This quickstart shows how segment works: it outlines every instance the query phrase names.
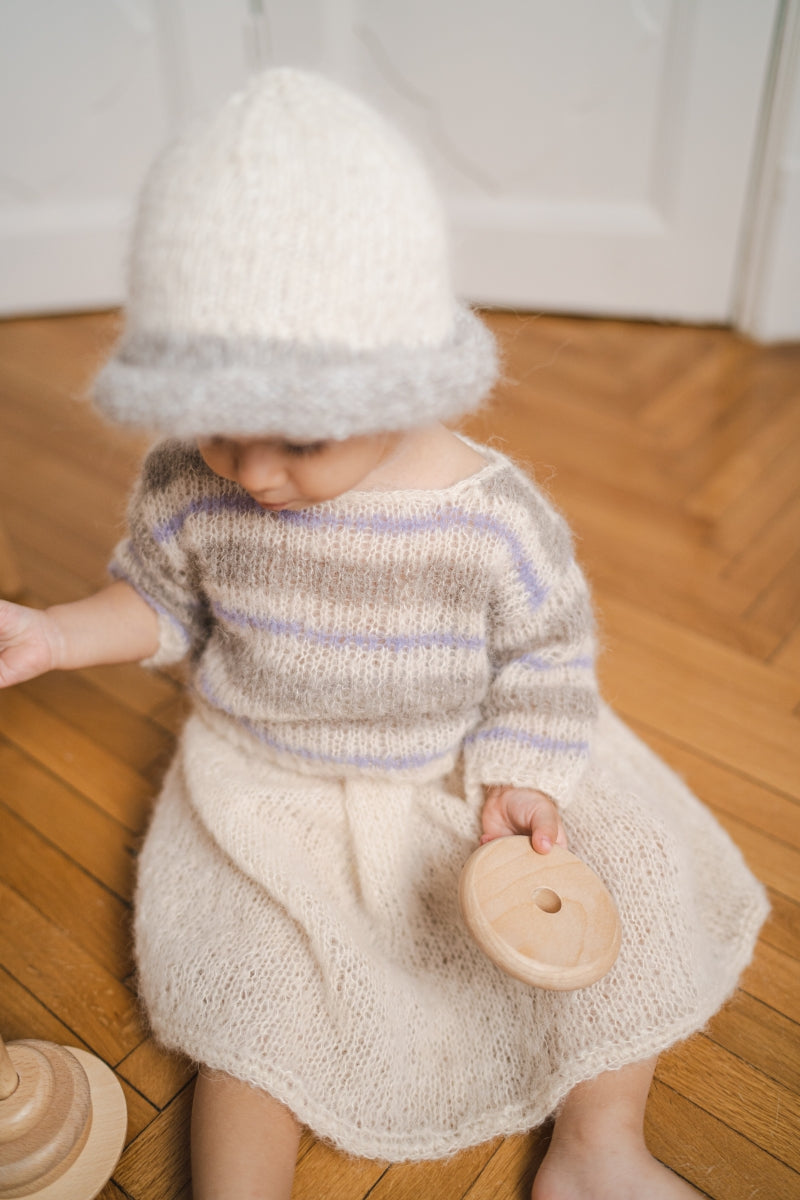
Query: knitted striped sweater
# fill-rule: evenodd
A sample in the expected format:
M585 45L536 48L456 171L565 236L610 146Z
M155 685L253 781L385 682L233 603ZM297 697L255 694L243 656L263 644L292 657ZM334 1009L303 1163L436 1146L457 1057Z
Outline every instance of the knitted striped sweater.
M488 464L475 475L441 491L357 491L300 511L265 512L238 486L213 474L189 443L166 440L150 451L130 504L130 535L116 549L111 574L129 581L159 614L160 644L151 666L188 658L196 700L205 715L247 746L254 737L276 762L319 775L366 774L423 780L444 776L462 756L468 786L499 783L540 788L565 807L587 765L598 706L593 666L593 625L588 593L566 524L522 472L497 451L481 448Z

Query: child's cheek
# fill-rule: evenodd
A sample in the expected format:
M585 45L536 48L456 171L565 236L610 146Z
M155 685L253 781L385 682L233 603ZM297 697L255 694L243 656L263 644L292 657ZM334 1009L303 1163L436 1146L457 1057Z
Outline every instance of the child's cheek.
M201 456L206 464L213 473L227 477L224 471L224 454L222 450L212 445L205 445L198 442L198 449Z
M338 481L336 477L336 473L322 466L318 466L313 470L304 470L297 480L297 485L302 494L309 499L322 501L326 499L330 499L339 494Z

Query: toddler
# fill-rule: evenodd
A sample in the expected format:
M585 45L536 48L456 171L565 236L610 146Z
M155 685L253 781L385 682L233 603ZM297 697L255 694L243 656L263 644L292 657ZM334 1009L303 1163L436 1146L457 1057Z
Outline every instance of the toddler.
M46 670L139 659L151 667L185 660L194 701L139 858L135 927L139 987L156 1038L200 1064L192 1118L195 1200L289 1197L301 1122L348 1153L392 1160L434 1158L556 1118L551 1145L533 1185L534 1200L677 1200L697 1193L647 1154L643 1138L644 1107L657 1053L702 1026L733 991L765 914L765 896L725 833L678 779L597 698L590 599L564 522L530 480L502 454L457 436L442 423L477 407L495 379L494 343L480 320L452 299L441 213L423 170L403 140L358 100L317 76L285 68L260 75L209 124L171 146L148 177L135 230L125 336L97 382L97 402L110 417L166 435L148 454L131 502L129 535L116 550L110 587L85 600L43 611L0 605L0 684L13 684ZM589 988L565 993L530 988L503 974L472 944L457 910L458 873L479 840L526 833L541 854L566 843L606 881L622 916L622 949L612 972Z

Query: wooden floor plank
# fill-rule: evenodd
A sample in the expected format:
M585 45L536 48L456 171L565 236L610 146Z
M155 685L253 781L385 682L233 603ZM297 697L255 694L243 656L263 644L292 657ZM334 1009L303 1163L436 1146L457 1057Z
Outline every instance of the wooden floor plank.
M465 1195L466 1200L528 1200L534 1175L547 1149L547 1136L539 1130L528 1134L511 1137L503 1140L499 1143L483 1169Z
M95 542L65 524L59 525L50 514L37 510L26 500L8 490L0 482L0 510L18 555L26 584L30 589L31 579L30 559L49 561L66 576L76 576L84 590L99 588L108 582L104 559L100 546L108 541L107 533L102 533L99 541Z
M771 658L772 663L788 673L800 678L800 617L798 623L790 633L780 642Z
M731 1129L735 1129L757 1146L794 1170L800 1172L800 1142L796 1136L800 1124L800 1101L792 1091L743 1063L742 1059L703 1035L697 1035L688 1044L661 1056L657 1070L657 1079Z
M154 765L162 765L169 757L174 747L174 739L159 723L137 714L106 691L102 692L79 673L55 671L27 682L25 686L26 693L33 701L68 723L78 731L92 737L98 744L149 780Z
M127 1112L127 1125L125 1139L125 1146L130 1145L151 1123L155 1118L159 1110L117 1073L117 1077L123 1090Z
M344 1155L324 1143L315 1141L299 1160L290 1200L317 1200L324 1195L327 1200L354 1200L358 1197L367 1196L388 1168L388 1164Z
M19 503L48 513L56 528L62 527L88 540L112 544L121 526L124 515L124 505L118 484L82 467L56 448L47 451L33 432L30 437L17 434L13 441L18 453L2 452L2 489ZM8 438L4 445L11 444Z
M717 545L732 555L745 552L769 530L771 525L797 493L797 469L798 453L795 444L785 447L772 464L771 468L757 488L751 488L742 499L730 507L715 525L714 534Z
M617 415L600 405L577 405L568 395L561 396L561 403L541 407L536 419L536 455L527 465L543 482L550 476L559 473L558 464L569 463L572 472L608 489L611 494L642 498L656 504L667 505L674 496L674 483L662 473L652 470L651 456L652 444L648 436L625 419L624 414ZM473 418L469 423L471 431L481 440L499 441L502 429L503 450L519 457L521 440L516 433L530 421L531 390L521 386L504 405L501 428L491 420L492 413Z
M667 762L701 799L718 813L724 813L734 818L743 826L749 826L768 835L772 839L800 850L800 804L793 798L763 786L759 783L707 757L702 753L639 722L629 719L630 726L659 756Z
M66 395L72 395L84 387L105 353L109 351L120 328L119 312L109 312L85 314L76 314L67 318L48 318L5 320L0 324L0 355L5 362L22 368L30 378L52 382L57 379Z
M92 1051L108 1062L117 1063L139 1044L143 1037L138 1010L132 994L107 969L99 964L67 935L58 929L6 884L0 882L0 902L4 918L0 925L0 959L9 973L24 987L42 1000L48 1009L78 1034Z
M95 741L35 702L27 695L24 685L0 692L0 720L5 738L96 804L132 832L140 831L152 798L152 788L146 777L100 746Z
M706 1034L710 1039L753 1066L765 1076L779 1083L796 1097L800 1094L800 1055L796 1052L800 1044L800 1027L769 1006L740 990L712 1021Z
M795 958L769 945L762 940L756 948L753 961L742 976L741 987L751 996L762 1001L796 1024L800 1026L800 962ZM787 1047L788 1053L797 1053L797 1046Z
M800 851L791 846L783 844L754 828L750 824L746 825L725 813L716 812L719 821L742 850L748 864L761 880L771 888L796 902L800 902Z
M734 555L722 574L725 582L729 581L739 588L746 588L751 598L744 613L754 613L754 606L764 592L769 591L785 570L791 569L797 546L797 531L800 526L800 492L792 497L765 529L763 533L738 554ZM800 465L800 451L796 459Z
M50 922L107 969L121 982L132 970L130 943L130 909L125 904L5 807L0 805L0 874L3 880Z
M713 346L687 365L687 369L665 387L658 389L639 414L642 426L678 457L684 457L692 445L702 440L741 399L745 383L746 366L748 358L747 349L741 341L731 340L721 346Z
M23 582L22 592L14 597L14 601L36 608L44 608L54 604L68 603L86 596L91 589L84 578L50 558L44 558L33 550L23 541L14 538L14 529L9 529ZM98 586L102 585L105 579L98 579Z
M121 1189L111 1180L110 1180L98 1195L95 1200L130 1200Z
M745 612L747 619L763 628L768 628L774 631L777 637L782 640L792 632L796 625L797 615L800 610L800 551L796 551L788 560L772 579L766 580L764 588Z
M769 896L771 910L761 933L761 943L780 951L791 959L800 959L800 904L770 889Z
M457 1200L467 1194L476 1176L485 1168L496 1147L492 1144L472 1148L451 1158L430 1162L396 1164L389 1167L369 1192L370 1200L409 1200L413 1197L426 1196L446 1196L450 1200Z
M169 1054L156 1045L152 1038L147 1038L117 1065L118 1075L126 1080L156 1107L162 1109L173 1100L194 1076L194 1067L179 1055Z
M50 452L67 454L71 462L111 482L131 482L137 468L137 463L149 441L149 437L114 428L110 424L99 422L88 399L77 401L63 379L50 374L41 379L32 373L30 363L24 368L13 364L0 352L0 393L24 395L25 405L3 405L0 411L0 426L6 438L35 438L38 430L38 444Z
M782 716L793 716L800 700L800 678L789 672L785 673L707 635L677 624L657 613L620 598L606 595L603 599L600 615L601 636L609 651L614 652L631 644L633 654L655 646L668 658L694 668L698 679L707 679L723 686L730 692L737 690Z
M600 664L607 695L613 705L623 716L660 729L669 736L742 774L788 795L794 794L800 774L800 728L796 717L767 712L760 702L741 692L731 692L725 685L703 675L686 663L677 662L659 646L645 647L637 644L636 653L614 653L615 643L609 638L610 652Z
M668 621L714 639L721 645L740 650L756 659L769 660L778 650L782 640L781 635L746 618L741 611L741 595L734 602L726 586L716 578L705 587L702 574L689 568L680 577L663 572L661 578L637 572L635 561L617 541L595 545L589 530L578 545L578 553L593 589L600 616L609 600L623 600L645 611L656 613Z
M791 1168L664 1084L656 1081L653 1086L646 1121L646 1136L651 1151L713 1200L797 1200L800 1176Z
M190 1084L161 1112L156 1116L126 1150L113 1176L114 1182L133 1200L173 1200L185 1185L189 1176L189 1135L192 1089Z
M58 1017L28 988L24 987L4 966L0 966L0 1019L2 1023L1 1037L7 1042L30 1038L54 1042L55 1044L73 1046L91 1052L88 1044L68 1025Z
M719 520L732 505L743 503L751 491L759 488L764 478L789 445L794 445L795 453L800 439L800 410L784 396L776 411L755 430L744 438L738 430L731 452L723 457L716 469L704 471L701 484L686 498L687 510L710 521Z
M15 747L0 740L0 801L76 863L99 880L120 899L129 900L132 893L132 862L136 841L130 830Z
M124 664L89 668L75 673L100 691L112 697L139 715L148 717L160 724L158 714L179 695L183 695L183 690L177 682L161 672L143 669L137 664Z

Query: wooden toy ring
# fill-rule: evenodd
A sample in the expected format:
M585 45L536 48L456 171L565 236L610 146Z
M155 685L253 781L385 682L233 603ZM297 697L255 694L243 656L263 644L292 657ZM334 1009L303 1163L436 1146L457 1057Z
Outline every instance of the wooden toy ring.
M0 1038L0 1200L25 1197L29 1200L87 1200L98 1195L112 1174L122 1152L127 1126L126 1100L118 1079L102 1060L84 1050L37 1040L19 1040L5 1046Z
M467 861L460 876L459 901L464 919L477 944L498 967L525 983L553 990L573 990L589 986L607 973L617 958L621 936L619 917L612 898L599 878L585 863L559 845L543 856L534 850L528 836L501 837L479 847Z

